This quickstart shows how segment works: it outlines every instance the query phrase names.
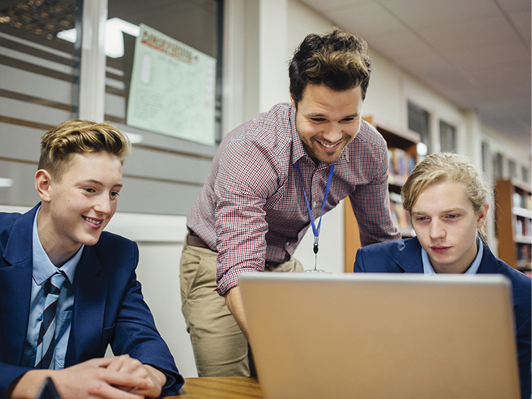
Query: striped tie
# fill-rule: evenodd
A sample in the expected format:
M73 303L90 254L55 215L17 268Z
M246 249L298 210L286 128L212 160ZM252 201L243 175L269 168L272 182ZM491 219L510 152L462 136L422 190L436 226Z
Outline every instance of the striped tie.
M55 329L56 325L55 320L55 316L58 298L62 287L66 277L60 272L56 272L51 278L46 281L44 291L46 296L45 299L45 303L36 351L35 364L35 369L49 369L53 358L55 347Z

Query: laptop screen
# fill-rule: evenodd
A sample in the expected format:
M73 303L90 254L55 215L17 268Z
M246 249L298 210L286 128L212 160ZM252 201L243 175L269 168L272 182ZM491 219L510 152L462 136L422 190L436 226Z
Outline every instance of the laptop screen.
M248 326L251 346L262 390L265 398L396 398L519 398L519 389L510 282L503 275L462 275L430 276L410 274L355 274L329 275L301 273L250 273L241 275L239 279Z

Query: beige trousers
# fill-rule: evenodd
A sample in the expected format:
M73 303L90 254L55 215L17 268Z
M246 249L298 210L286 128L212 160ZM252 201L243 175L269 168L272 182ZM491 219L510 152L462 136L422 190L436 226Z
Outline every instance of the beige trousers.
M225 303L225 298L220 296L214 291L216 287L216 263L217 253L209 249L188 245L185 242L181 259L180 274L182 309L193 348L198 373L199 377L214 376L250 376L250 366L248 356L248 344L234 318ZM291 272L303 272L303 267L299 261L293 260L280 264L272 270L266 271Z

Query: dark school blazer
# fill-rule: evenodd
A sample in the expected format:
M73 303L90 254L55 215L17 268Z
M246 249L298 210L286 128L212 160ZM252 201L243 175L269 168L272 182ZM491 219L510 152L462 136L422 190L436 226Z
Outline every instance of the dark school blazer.
M162 395L176 395L184 382L176 367L169 349L157 330L151 313L142 296L140 283L136 279L135 271L138 261L138 248L136 243L114 234L103 232L95 246L85 246L74 277L75 297L71 329L65 361L65 368L93 358L103 357L109 343L115 355L127 354L162 371L167 377L167 383L163 388ZM32 369L21 365L29 318L33 259L32 240L33 221L38 205L25 214L11 213L0 213L0 397L5 397L7 388L15 379Z
M513 308L515 319L515 331L517 346L521 391L522 398L530 398L531 390L531 294L532 279L511 267L493 255L488 245L484 244L484 250L482 260L477 273L482 274L503 274L511 280L513 296ZM404 239L370 245L358 250L354 266L354 272L389 273L423 273L420 241L416 238Z

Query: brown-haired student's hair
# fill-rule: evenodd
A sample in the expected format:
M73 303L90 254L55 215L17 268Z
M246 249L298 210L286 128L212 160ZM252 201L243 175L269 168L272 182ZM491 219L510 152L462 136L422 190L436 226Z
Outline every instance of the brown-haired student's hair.
M41 151L38 168L47 170L53 178L60 180L65 167L71 159L72 154L76 154L106 152L117 156L122 163L131 150L131 146L128 138L125 134L115 127L107 123L99 123L83 120L70 120L60 124L43 135L41 142Z
M296 106L302 98L303 93L308 84L323 84L336 91L342 91L361 86L362 97L364 101L369 82L371 71L371 63L367 51L367 45L364 40L348 32L336 29L324 35L309 34L296 50L289 66L290 92Z

